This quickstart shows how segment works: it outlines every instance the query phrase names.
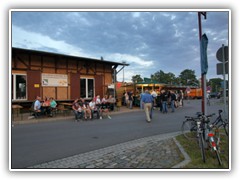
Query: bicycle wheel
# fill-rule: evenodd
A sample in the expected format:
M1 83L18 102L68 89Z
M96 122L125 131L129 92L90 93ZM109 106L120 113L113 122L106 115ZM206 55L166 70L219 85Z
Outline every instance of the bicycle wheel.
M219 154L220 150L218 145L216 141L217 137L215 137L215 134L211 133L209 133L208 138L209 136L208 143L209 141L209 145L214 152L215 150L215 154L218 160L219 165L222 165L222 162Z
M224 125L224 129L227 136L229 135L229 124L226 122Z
M222 165L222 162L219 154L218 147L215 151L216 156L218 160L219 165Z
M196 139L197 135L196 134L196 123L192 120L185 120L183 123L181 128L182 132L182 133L185 137L185 138L189 140Z
M219 130L218 126L214 126L213 125L212 130L214 133L214 140L217 146L219 146L220 140L220 128Z
M198 139L199 149L200 147L202 159L205 164L206 160L205 151L204 143L203 134L200 133Z

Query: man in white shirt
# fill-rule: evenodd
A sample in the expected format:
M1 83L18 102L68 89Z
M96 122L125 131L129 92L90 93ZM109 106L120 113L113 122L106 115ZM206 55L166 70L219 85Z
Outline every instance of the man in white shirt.
M41 103L40 100L41 102L41 97L39 96L37 96L35 101L34 104L34 110L36 113L35 112L35 117L39 116L39 115L43 114L43 111L41 107Z
M36 99L36 100L34 104L34 110L40 112L41 108L41 102L40 104L41 97L37 96Z
M96 98L96 104L101 104L101 101L100 96L99 94Z
M94 111L95 112L97 112L97 116L99 117L99 114L96 107L96 103L95 103L94 99L92 99L89 104L89 107L91 111L91 117L93 118Z

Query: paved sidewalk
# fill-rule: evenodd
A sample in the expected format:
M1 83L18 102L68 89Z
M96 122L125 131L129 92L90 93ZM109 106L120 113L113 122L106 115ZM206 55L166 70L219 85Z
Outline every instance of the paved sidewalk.
M74 114L71 110L68 115L65 115L61 113L58 113L57 116L51 117L45 117L37 118L37 119L32 117L29 113L22 113L22 119L20 114L17 118L15 114L14 121L12 123L13 127L14 125L23 124L29 124L34 123L49 122L65 120L75 120ZM127 113L139 111L141 111L142 110L138 107L134 107L133 109L130 109L124 106L122 106L117 110L110 112L110 114L111 116L116 114Z
M127 142L93 151L68 157L61 159L29 167L27 168L36 169L34 168L43 169L63 169L67 168L82 169L159 169L180 168L185 164L189 162L189 158L184 152L181 146L174 137L180 134L180 131L175 133L171 133L142 138L140 139Z

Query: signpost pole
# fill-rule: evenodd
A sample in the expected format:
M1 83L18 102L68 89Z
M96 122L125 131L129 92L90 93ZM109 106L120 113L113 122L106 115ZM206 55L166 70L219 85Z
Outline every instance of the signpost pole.
M205 100L206 96L206 74L202 74L201 76L202 92L202 113L204 114L208 113L206 111L206 98ZM198 16L199 32L199 40L201 44L202 30L201 19L201 15L203 15L206 20L206 12L198 12Z
M224 44L221 45L223 46L219 48L216 54L216 59L223 63L221 64L222 63L217 64L217 73L218 75L222 74L223 76L223 100L224 104L223 111L224 118L228 117L226 97L226 89L227 91L226 84L226 74L228 74L228 65L226 68L226 62L228 63L229 60L228 53L229 55L228 50L228 46L224 46Z
M222 44L222 60L223 64L222 62L223 66L223 87L224 91L223 89L224 103L224 118L226 118L226 86L225 71L225 56L224 52L225 54L224 49L224 44Z

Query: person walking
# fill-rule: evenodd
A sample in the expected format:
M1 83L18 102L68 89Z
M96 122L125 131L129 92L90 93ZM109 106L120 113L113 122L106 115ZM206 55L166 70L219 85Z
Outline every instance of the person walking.
M155 98L151 95L153 97L152 106L150 110L150 119L152 119L153 112L154 106L154 104Z
M142 99L145 94L143 91L140 95L140 108L141 110L144 109L144 105Z
M163 112L163 104L162 106L163 98L163 90L161 90L160 92L159 99L159 103L158 101L160 108L160 112Z
M180 90L179 97L179 107L182 107L183 105L184 94L182 90Z
M144 108L147 120L146 120L149 124L151 121L150 114L152 106L153 98L151 94L150 94L148 90L146 90L144 95L142 97L142 101L144 104Z
M124 96L125 98L125 102L127 109L129 106L129 96L127 91L126 91Z
M207 105L210 106L210 95L211 94L207 93Z
M171 103L171 108L173 113L175 111L175 107L174 107L176 99L176 95L175 94L171 89L170 93Z
M163 113L167 113L168 112L167 105L168 99L168 95L166 91L164 90L162 90L162 111Z
M129 91L131 92L128 92L128 96L129 98L128 97L129 105L129 109L132 109L133 101L133 91Z
M157 93L154 89L151 93L151 95L152 95L154 100L153 101L153 107L151 108L155 108L157 96Z

